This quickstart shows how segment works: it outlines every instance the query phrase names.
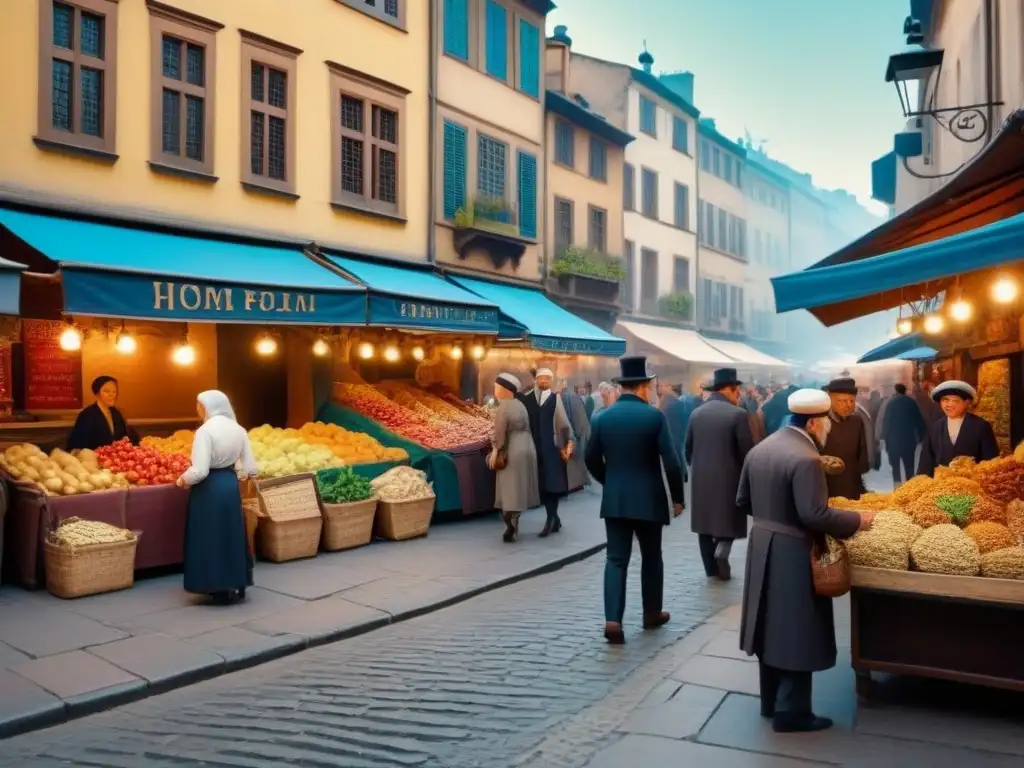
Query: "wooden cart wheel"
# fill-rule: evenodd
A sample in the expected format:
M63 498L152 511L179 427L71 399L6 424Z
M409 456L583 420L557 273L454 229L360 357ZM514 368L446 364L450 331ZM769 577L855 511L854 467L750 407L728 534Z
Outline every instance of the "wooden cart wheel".
M873 680L870 671L855 670L855 686L859 705L867 707L871 705L873 693Z

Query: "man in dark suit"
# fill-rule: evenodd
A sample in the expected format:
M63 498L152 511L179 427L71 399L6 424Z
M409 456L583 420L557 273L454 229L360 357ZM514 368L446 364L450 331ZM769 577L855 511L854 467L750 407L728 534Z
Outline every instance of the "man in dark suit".
M914 475L914 463L916 450L926 433L926 426L918 405L907 393L906 385L897 382L894 387L895 394L890 398L884 410L879 409L879 435L884 442L892 473L894 487L897 487Z
M603 486L601 516L605 521L607 540L607 558L604 577L605 637L610 644L623 644L625 640L622 624L624 613L628 567L634 535L639 545L642 559L641 576L644 629L661 627L670 620L670 614L662 609L664 578L661 546L663 527L670 523L670 505L665 490L666 478L672 501L672 515L678 517L683 509L683 476L666 417L650 403L652 376L645 357L625 357L620 360L621 375L616 381L623 393L616 403L595 418L585 454L586 465L592 476Z

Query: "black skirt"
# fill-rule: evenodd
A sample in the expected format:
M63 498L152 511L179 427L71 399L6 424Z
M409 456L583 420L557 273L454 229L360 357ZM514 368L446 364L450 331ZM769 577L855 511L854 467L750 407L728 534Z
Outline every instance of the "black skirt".
M212 469L206 479L192 488L190 492L185 535L184 589L201 595L242 589L253 584L252 575L253 564L248 551L245 526L237 477L233 468Z

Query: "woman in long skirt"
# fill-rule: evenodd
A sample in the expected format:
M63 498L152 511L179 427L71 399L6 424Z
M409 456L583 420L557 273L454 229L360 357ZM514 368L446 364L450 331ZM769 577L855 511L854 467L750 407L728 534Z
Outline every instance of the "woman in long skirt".
M248 547L238 478L257 476L257 467L246 430L238 424L228 397L218 390L201 392L197 398L197 411L203 423L195 435L190 468L178 478L177 486L191 488L187 516L185 542L184 585L185 591L211 596L216 604L226 604L245 598L246 587L252 585L253 562Z
M495 507L500 510L505 529L503 540L511 544L518 534L519 519L522 512L539 504L538 463L526 408L516 397L521 386L519 380L511 374L503 373L497 377L494 390L495 398L499 404L495 419L493 450L488 457L488 465L493 468L498 453L503 452L506 458L506 466L496 470Z

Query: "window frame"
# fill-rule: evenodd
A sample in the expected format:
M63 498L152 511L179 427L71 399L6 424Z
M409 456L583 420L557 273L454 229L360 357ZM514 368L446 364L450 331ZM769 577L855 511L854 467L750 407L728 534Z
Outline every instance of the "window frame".
M672 146L675 151L688 155L690 155L689 146L689 124L683 117L673 114L673 123ZM682 143L677 141L681 130L683 138Z
M631 163L623 163L623 207L625 212L636 212L636 167Z
M591 135L588 148L588 174L590 179L604 183L608 182L608 145L598 137ZM595 157L600 158L600 175L595 175ZM595 149L599 149L599 151L595 153Z
M658 172L645 166L641 166L641 180L640 184L641 194L640 193L641 201L640 211L642 216L655 221L659 221L660 219L658 186L660 182ZM653 180L653 213L647 213L645 202L646 198L644 194L644 181L648 173Z
M690 231L690 224L689 187L685 184L674 180L673 189L673 225L676 227L685 231ZM677 219L680 212L680 197L682 197L682 223Z
M590 204L588 205L587 228L587 236L588 248L603 253L607 253L608 243L608 227L609 221L608 210L604 208ZM595 224L599 223L601 231L600 236L595 238Z
M569 169L575 169L575 127L567 120L560 118L555 118L554 141L554 160L556 164ZM569 157L565 158L561 157L560 149L564 148L559 138L567 138Z
M575 202L571 199L555 195L553 212L554 226L553 236L556 253L559 249L571 247L574 243L575 237ZM568 213L568 242L561 242L559 235L560 223L560 205L566 206Z
M634 297L636 282L634 273L636 268L635 264L636 260L636 256L635 241L624 238L623 245L623 264L625 272L625 277L620 284L619 300L629 312L633 311L635 302Z
M153 171L175 175L183 175L194 180L214 182L218 180L214 174L216 74L216 37L224 24L151 0L147 0L150 17L151 45L151 145L149 165ZM176 89L183 97L187 95L200 96L204 103L204 160L198 161L188 158L184 151L179 155L164 153L162 137L163 107L162 95L167 82L163 75L162 44L165 35L204 49L204 85L200 87L189 83L184 78L180 81L168 81L177 84ZM187 109L183 109L181 116L182 126L187 122ZM182 131L182 142L187 135Z
M643 307L646 301L657 301L660 275L659 252L653 248L641 247L640 252L640 303ZM652 292L649 296L645 292L645 277L651 273L653 283ZM649 273L645 267L647 263L653 264L653 272ZM653 256L649 260L647 256Z
M297 59L303 50L270 39L256 33L240 29L241 71L241 185L249 192L274 195L293 200L298 200L296 177L297 134L295 129L297 120ZM254 105L261 103L252 101L251 70L253 62L285 72L287 77L287 107L283 110L286 123L285 148L286 178L282 180L273 179L266 175L254 175L251 170L251 111L259 111L268 116L280 116L274 113L279 110L264 102L261 109L254 109Z
M75 49L69 50L60 48L53 44L53 0L39 0L37 117L37 127L33 142L41 148L83 155L110 162L117 161L116 144L118 30L118 0L57 0L75 10L72 33L75 37ZM82 66L102 71L102 135L97 137L82 133L75 128L80 124L79 76ZM64 131L53 126L52 103L52 61L58 57L72 65L71 121L72 131ZM82 12L103 17L103 60L80 55L79 22Z
M475 133L476 139L476 149L475 153L476 169L475 197L486 196L502 200L511 206L510 194L513 188L510 182L510 168L513 148L510 142L482 130L477 129ZM483 140L491 141L504 147L504 172L503 193L500 197L489 193L485 193L480 189L481 171L481 144ZM516 217L518 227L518 211L515 211Z
M327 61L331 94L331 206L337 209L351 210L404 221L406 208L406 188L403 166L405 155L407 97L411 91L403 87L332 61ZM363 185L364 193L360 195L343 191L341 181L341 142L345 135L363 141ZM374 197L376 183L373 147L382 145L396 154L396 203L390 203ZM397 112L398 118L397 144L392 145L373 136L373 106ZM359 134L341 126L341 106L344 95L364 101L363 133Z
M690 293L690 258L679 255L674 255L673 260L673 289L675 293L685 292ZM683 276L682 286L680 285L680 272Z
M655 139L658 137L657 126L657 122L658 106L656 101L641 93L639 94L638 119L638 125L641 132ZM652 124L649 131L644 126L644 103L652 105Z
M406 19L406 7L408 0L395 0L398 7L398 18L385 13L383 5L379 7L366 5L366 0L335 0L340 4L359 12L403 32L407 32ZM381 4L385 0L377 0Z

